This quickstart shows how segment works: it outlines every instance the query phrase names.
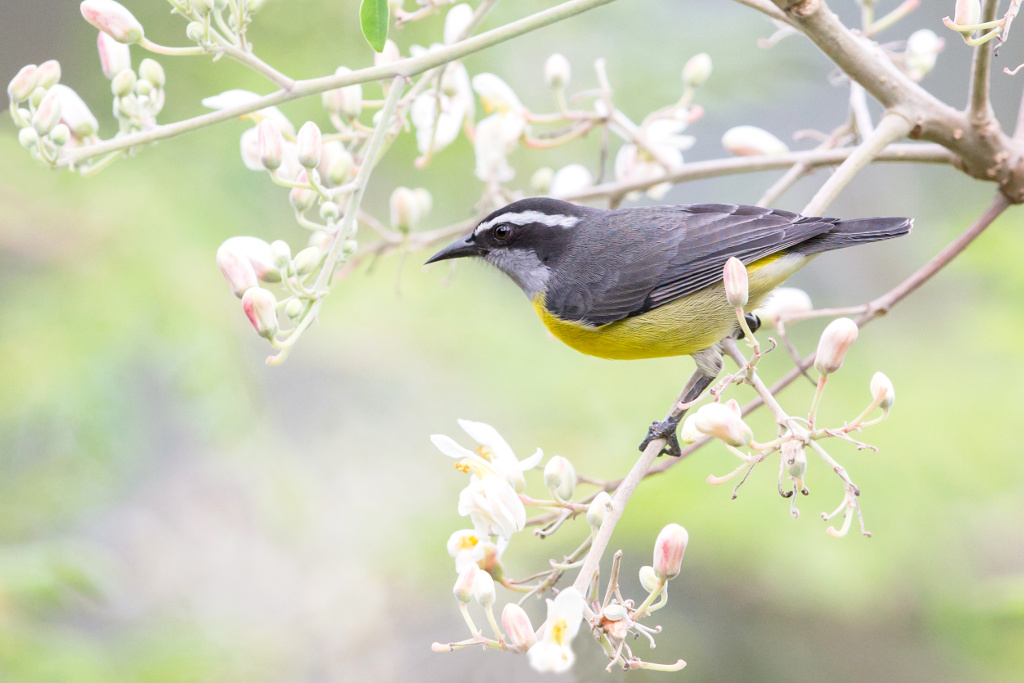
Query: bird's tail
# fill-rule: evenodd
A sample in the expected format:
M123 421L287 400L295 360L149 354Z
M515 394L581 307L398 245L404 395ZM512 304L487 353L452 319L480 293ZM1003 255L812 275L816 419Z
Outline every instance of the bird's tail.
M882 217L835 221L832 229L795 246L793 250L801 254L809 256L832 250L898 237L909 233L913 225L913 218Z

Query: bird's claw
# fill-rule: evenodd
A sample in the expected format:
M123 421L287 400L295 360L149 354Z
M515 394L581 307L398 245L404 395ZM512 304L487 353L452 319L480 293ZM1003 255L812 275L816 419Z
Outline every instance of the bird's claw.
M666 445L662 448L658 456L666 455L677 457L681 456L681 449L676 434L676 430L680 421L670 419L662 421L654 421L649 429L648 433L639 446L639 449L642 453L652 441L663 438L667 441Z

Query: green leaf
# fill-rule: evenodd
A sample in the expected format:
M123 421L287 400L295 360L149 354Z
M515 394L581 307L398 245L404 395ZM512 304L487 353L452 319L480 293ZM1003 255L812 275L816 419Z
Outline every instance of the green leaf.
M370 46L377 52L381 52L385 45L389 27L389 9L387 0L362 0L360 8L360 20L363 33Z

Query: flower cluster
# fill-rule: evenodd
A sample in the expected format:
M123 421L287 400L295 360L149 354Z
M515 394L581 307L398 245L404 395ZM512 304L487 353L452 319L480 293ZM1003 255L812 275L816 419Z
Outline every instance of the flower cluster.
M434 645L435 651L448 651L474 645L525 653L536 671L566 672L576 660L572 645L585 616L594 635L610 658L610 666L617 662L628 668L659 668L634 657L625 642L627 634L654 636L660 629L647 627L637 622L666 603L666 582L678 575L687 540L686 530L675 524L666 527L655 542L654 563L641 569L641 579L648 595L640 604L619 598L618 559L610 581L612 585L603 604L592 609L577 588L569 586L547 601L546 621L535 630L526 611L514 601L503 606L500 626L495 616L496 585L528 597L553 588L563 573L577 567L591 540L600 528L611 505L611 498L603 489L590 497L589 504L572 501L579 478L571 461L561 456L550 457L542 472L551 500L538 500L526 495L525 472L538 467L544 455L540 449L521 461L493 426L461 419L458 424L479 445L471 451L446 435L432 435L431 442L443 453L457 460L456 468L471 478L459 496L458 514L469 517L473 527L453 532L446 545L458 575L453 591L472 637L465 641ZM585 511L590 530L587 542L562 562L551 561L552 569L520 582L507 576L501 560L513 536L527 527L526 506L534 507L557 516L555 522L534 533L541 536L553 533L565 520ZM483 610L495 637L484 636L469 611L474 601Z

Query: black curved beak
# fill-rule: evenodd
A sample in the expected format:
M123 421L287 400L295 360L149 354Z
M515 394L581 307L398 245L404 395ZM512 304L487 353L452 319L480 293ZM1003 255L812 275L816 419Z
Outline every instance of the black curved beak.
M474 236L471 234L465 238L454 243L446 247L438 252L426 261L424 265L443 260L472 256L483 256L488 250L471 241Z

